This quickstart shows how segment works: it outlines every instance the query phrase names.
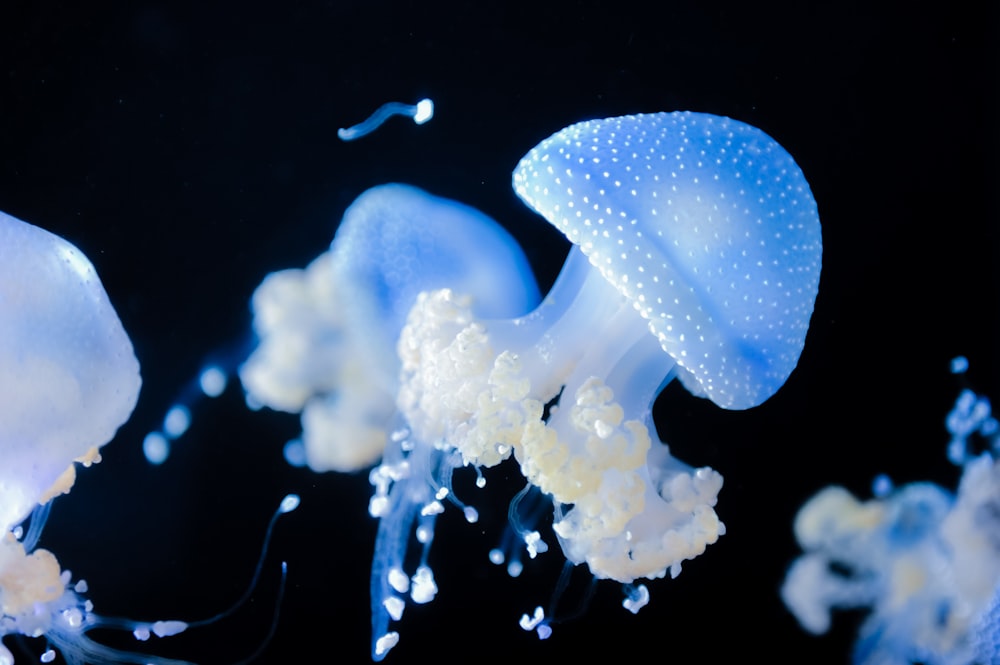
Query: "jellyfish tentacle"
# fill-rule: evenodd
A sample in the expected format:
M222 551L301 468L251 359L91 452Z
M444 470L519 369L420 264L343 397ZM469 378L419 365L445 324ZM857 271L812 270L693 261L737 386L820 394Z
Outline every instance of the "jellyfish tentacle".
M387 448L382 463L370 472L370 480L375 490L368 512L379 520L371 573L372 659L379 662L398 641L398 633L389 630L390 623L401 619L406 603L407 593L418 604L429 603L437 592L427 558L433 539L436 516L444 510L438 496L444 494L433 490L440 480L433 476L443 466L438 458L443 452L426 445L414 445L405 431L397 431ZM420 562L412 575L406 574L406 557L410 542L415 537L421 547Z

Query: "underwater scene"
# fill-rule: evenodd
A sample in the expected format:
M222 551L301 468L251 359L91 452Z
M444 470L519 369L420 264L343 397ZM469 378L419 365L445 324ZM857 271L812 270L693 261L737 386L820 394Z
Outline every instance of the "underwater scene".
M814 6L810 3L450 2L96 2L78 6L44 0L0 6L0 663L281 663L304 658L352 663L515 658L539 663L630 650L677 662L1000 664L1000 433L989 400L1000 398L1000 244L997 14L968 1L929 11L885 2Z

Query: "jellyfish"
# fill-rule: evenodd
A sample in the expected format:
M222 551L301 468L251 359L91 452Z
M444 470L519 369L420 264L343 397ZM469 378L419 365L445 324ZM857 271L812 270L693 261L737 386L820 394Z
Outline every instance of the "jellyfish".
M99 627L130 630L138 640L175 635L194 625L210 623L229 614L241 605L254 587L264 560L263 554L247 594L229 610L207 620L191 623L174 620L144 622L102 617L93 611L84 580L73 580L70 571L63 570L53 552L36 547L54 498L69 492L75 480L77 463L87 467L101 460L99 448L109 442L134 410L141 384L139 365L128 337L91 262L78 248L56 235L0 212L0 320L6 322L0 336L0 448L4 457L0 469L0 638L13 634L45 638L49 645L41 660L50 663L58 650L70 665L111 662L171 664L180 662L106 647L89 638L86 633ZM277 517L296 509L298 497L286 496L267 529L264 552ZM13 654L0 642L0 664L13 665ZM21 525L30 516L27 531Z
M994 665L1000 662L1000 436L987 399L967 389L957 399L945 422L951 435L949 458L963 468L956 492L929 482L915 482L897 488L883 475L876 480L876 497L862 501L840 486L827 487L806 502L795 517L794 532L804 553L791 564L781 590L782 600L804 629L816 635L829 631L834 608L870 608L871 612L861 626L852 661L858 664ZM972 438L988 442L984 450L976 451ZM967 364L964 360L955 364L960 373Z
M677 377L688 390L727 409L746 409L761 404L778 390L795 367L803 346L819 284L822 248L818 211L806 180L790 155L763 131L727 117L679 112L624 116L575 124L544 140L518 163L512 183L520 198L574 243L556 283L538 308L523 316L507 320L482 318L472 309L476 300L456 287L420 293L397 342L401 368L397 405L406 425L387 450L406 463L419 456L451 454L464 465L487 468L514 457L529 485L552 500L558 542L571 564L586 564L592 575L626 584L626 606L635 611L648 600L648 589L635 581L679 574L682 561L697 557L725 531L714 509L723 478L711 468L693 468L671 456L668 446L651 440L651 404L668 381ZM411 580L397 567L389 567L380 586L373 575L373 657L379 661L400 637L386 625L401 615L406 591L434 583L431 572L423 562ZM521 621L544 638L550 633L543 611ZM376 486L376 495L400 511L399 499ZM422 506L421 514L441 511L440 495ZM532 546L538 548L537 532L526 532Z
M402 115L412 118L416 125L421 125L432 119L434 110L433 100L426 98L413 105L396 102L388 102L379 107L369 118L354 126L347 128L339 128L338 137L345 142L355 140L364 137L379 128L386 120L395 115Z
M369 475L375 490L368 509L379 521L372 576L375 621L402 613L399 601L386 604L383 586L409 590L415 602L430 602L436 589L429 568L422 564L410 578L401 571L411 536L421 542L425 561L432 540L434 519L446 498L463 508L468 521L475 521L477 512L450 493L451 473L462 459L434 448L409 451L398 446L408 431L396 408L400 364L395 345L409 310L423 291L450 285L474 296L477 316L513 318L535 308L540 296L526 259L514 239L489 217L472 208L402 184L386 184L365 191L347 209L330 248L303 269L290 269L268 275L253 295L254 327L258 345L238 370L250 405L301 413L302 436L286 445L286 459L318 471L350 472L368 468L384 457Z
M0 468L0 609L0 635L44 636L73 663L98 655L113 655L84 636L91 608L81 595L87 589L82 581L74 584L50 551L34 548L51 499L72 489L78 463L87 466L100 460L99 448L109 441L134 409L141 383L138 364L129 339L91 263L81 251L60 237L0 212L0 318L5 322L0 345L0 442L4 458ZM34 510L31 527L23 540L20 525ZM13 663L13 655L0 644L0 663ZM174 628L166 623L158 629L166 635Z
M420 291L452 284L476 295L478 311L485 316L515 316L531 309L540 297L526 259L513 238L489 217L472 208L402 184L385 184L365 191L347 209L330 248L303 269L288 269L268 275L255 292L252 300L257 346L239 369L240 378L251 404L301 414L303 436L286 448L286 457L306 463L313 471L355 471L368 468L379 459L393 430L399 365L394 346L406 315Z

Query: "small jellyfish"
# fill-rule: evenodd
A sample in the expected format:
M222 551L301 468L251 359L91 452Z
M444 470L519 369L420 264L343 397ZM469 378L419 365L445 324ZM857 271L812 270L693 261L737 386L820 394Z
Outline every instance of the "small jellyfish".
M422 455L452 454L468 466L491 467L513 456L529 484L547 495L555 508L555 530L564 554L573 564L586 563L593 576L628 584L626 607L636 610L648 601L648 589L634 580L679 574L682 561L698 556L725 531L713 509L723 478L711 468L694 469L671 456L668 446L652 442L649 425L652 402L666 383L677 377L692 392L728 409L746 409L762 403L779 389L796 365L804 343L819 283L822 246L817 208L803 174L787 151L759 129L724 117L680 112L628 116L580 123L560 131L529 152L514 170L513 186L520 197L575 244L555 285L537 309L515 320L486 319L473 312L474 300L458 287L420 293L397 343L402 367L397 403L406 423L399 440L401 463ZM376 620L375 659L399 639ZM399 594L390 568L383 602L399 608ZM543 638L550 633L543 613L523 620Z
M854 664L993 665L1000 662L1000 463L997 459L997 431L986 399L967 390L958 398L946 421L952 439L948 456L964 469L956 493L929 482L910 483L863 502L837 485L823 489L800 509L794 524L795 537L805 552L791 564L781 591L781 598L805 630L818 635L830 630L833 609L871 608L861 628L853 655ZM956 450L968 451L973 434L988 441L988 449L983 453L955 455Z
M338 130L338 137L345 142L355 140L369 134L379 128L386 120L395 115L402 115L412 118L416 124L421 125L432 119L434 110L433 100L426 98L413 105L396 102L390 102L382 105L368 118L363 122L348 128L342 128Z

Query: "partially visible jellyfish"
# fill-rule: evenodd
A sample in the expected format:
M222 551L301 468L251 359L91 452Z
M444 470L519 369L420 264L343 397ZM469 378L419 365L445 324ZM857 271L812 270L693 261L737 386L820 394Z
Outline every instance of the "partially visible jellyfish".
M0 472L0 635L44 636L72 663L119 654L101 648L85 636L92 607L81 595L86 589L84 582L74 584L50 551L35 548L50 500L73 487L76 462L85 465L100 461L99 448L110 440L133 411L142 381L131 343L91 263L77 248L55 235L0 212L0 320L5 322L0 334L0 445L3 457ZM13 655L0 644L0 663L13 663ZM18 525L35 510L27 536ZM163 633L173 628L164 624Z
M91 263L75 246L48 232L0 212L0 318L5 324L0 331L0 442L4 449L0 475L3 499L0 503L0 525L6 532L25 519L36 506L61 493L68 492L74 482L76 460L86 465L100 460L98 448L110 440L133 411L141 384L139 367L130 342Z
M853 661L858 664L1000 665L1000 436L987 399L965 389L945 421L952 437L948 456L963 469L956 493L929 482L916 482L895 489L884 475L876 479L876 498L861 502L842 487L832 486L822 490L801 507L794 524L795 536L805 553L792 563L781 591L782 599L805 630L818 635L829 631L833 609L870 608L854 648ZM962 358L955 365L959 373L967 365Z
M375 475L377 502L393 513L416 510L429 517L441 511L447 486L434 494L397 491L399 468L408 476L429 457L454 456L453 466L491 467L514 455L530 485L549 496L555 510L555 530L564 553L572 564L586 563L594 577L615 579L627 586L626 606L635 611L648 600L648 589L634 581L679 574L682 561L698 556L725 531L713 509L723 478L711 468L694 469L673 457L666 445L652 443L649 426L652 402L666 383L678 377L689 390L731 410L755 407L777 391L794 368L803 346L819 283L822 247L818 212L806 180L790 155L764 132L733 119L681 112L628 116L575 124L550 137L527 154L516 167L512 184L520 197L575 244L556 283L537 310L516 319L492 320L473 311L476 301L460 287L420 293L397 344L403 366L397 403L406 423L385 453L386 462ZM387 626L402 614L407 591L417 603L436 589L425 557L412 575L404 573L399 553L382 571L373 570L373 657L379 661L400 637ZM521 621L544 638L551 632L543 611ZM538 533L524 532L526 545L539 549ZM376 561L387 543L380 536ZM422 543L434 534L417 530Z
M357 471L385 457L369 476L376 489L368 510L380 520L372 571L374 621L383 628L373 654L382 655L395 636L385 636L388 617L399 618L403 605L397 594L409 592L415 602L429 602L437 589L425 561L433 536L433 525L446 497L462 507L469 522L477 519L475 510L462 504L450 493L451 471L463 461L450 450L424 446L414 450L407 447L408 428L395 409L401 367L395 348L405 317L421 292L449 285L473 296L477 315L491 318L520 316L539 303L538 290L525 257L512 237L490 218L472 208L398 183L368 189L347 209L330 248L303 270L286 270L269 275L254 294L253 306L258 345L239 372L250 403L302 414L302 437L285 448L290 462L302 461L315 471ZM413 534L423 546L421 563L410 578L401 568Z
M92 264L80 250L56 235L0 212L0 346L0 607L0 637L15 635L44 638L49 646L41 662L51 662L58 650L69 664L117 662L170 664L178 661L118 650L99 644L86 635L99 627L129 630L139 640L174 635L194 625L180 621L139 622L98 616L84 595L88 587L82 579L74 582L70 572L62 569L53 552L36 547L54 498L69 491L74 483L77 463L87 466L100 460L99 448L111 440L133 411L142 382L133 348ZM295 509L298 497L286 497L273 519L264 545L278 516ZM13 665L13 654L0 642L0 665ZM208 623L229 614L230 610L198 624ZM27 532L20 524L31 516Z

